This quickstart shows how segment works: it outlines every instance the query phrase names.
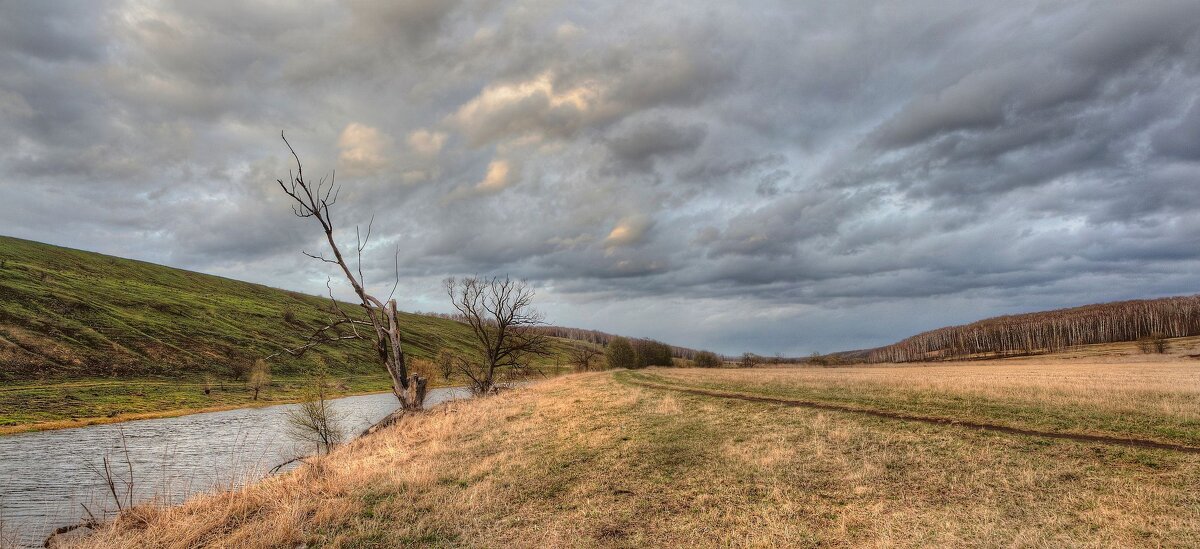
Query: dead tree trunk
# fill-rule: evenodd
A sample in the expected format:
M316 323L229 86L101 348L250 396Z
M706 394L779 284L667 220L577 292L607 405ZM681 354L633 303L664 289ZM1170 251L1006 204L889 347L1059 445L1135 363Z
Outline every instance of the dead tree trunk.
M280 188L294 201L293 210L298 217L314 219L320 223L333 259L328 258L323 254L303 253L308 257L336 265L352 288L365 314L366 320L353 317L343 310L334 297L330 286L331 313L333 318L329 324L316 330L303 345L282 351L297 357L315 346L353 339L370 339L369 335L360 332L358 328L372 332L379 362L389 374L393 392L399 401L402 411L423 409L425 395L426 379L416 374L409 375L405 361L395 300L388 296L386 303L366 291L362 267L362 253L370 239L371 229L369 224L365 238L356 230L357 268L352 270L335 240L330 208L337 200L335 176L326 184L324 177L314 183L304 179L301 162L293 148L281 134L297 165L297 173L289 175L289 183L277 179ZM329 331L342 326L348 327L351 333L346 335ZM397 271L393 294L399 282L399 261L397 252Z

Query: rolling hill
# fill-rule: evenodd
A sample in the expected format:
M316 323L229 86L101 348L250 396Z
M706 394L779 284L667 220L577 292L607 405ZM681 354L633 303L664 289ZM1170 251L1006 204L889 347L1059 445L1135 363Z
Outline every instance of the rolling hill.
M1084 345L1135 341L1142 338L1172 338L1200 335L1200 295L1134 300L1094 304L1070 308L990 318L964 325L940 328L915 335L893 344L869 350L838 353L850 360L870 362L901 362L971 358L990 358L1048 353Z
M246 363L279 351L282 345L297 346L314 327L327 320L328 299L159 265L0 236L0 380L20 380L142 376L196 377L211 376L227 377L236 363ZM469 346L470 328L451 320L402 312L403 338L410 356L432 358L443 347L462 350ZM380 374L366 343L353 342L335 347L325 347L300 360L286 355L272 360L274 373L285 376L302 374L316 356L324 360L333 375ZM347 306L346 310L358 313L357 307Z
M341 395L389 390L391 381L374 360L369 342L355 341L317 348L300 359L284 354L270 360L272 383L260 396L246 386L244 372L255 360L300 344L317 327L328 323L329 299L159 265L0 236L0 434L30 430L60 428L203 411L303 400L314 381L311 376L320 362L330 394ZM402 337L412 366L428 375L432 387L465 384L457 375L441 376L430 360L443 348L467 353L473 337L468 326L453 320L423 314L401 313ZM550 356L541 360L547 371L556 368L568 348L580 344L555 337ZM354 316L364 315L357 306L344 306Z

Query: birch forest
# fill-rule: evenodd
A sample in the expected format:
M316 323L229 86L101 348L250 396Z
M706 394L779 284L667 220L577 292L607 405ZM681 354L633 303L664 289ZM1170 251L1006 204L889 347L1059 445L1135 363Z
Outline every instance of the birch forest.
M1053 352L1080 345L1129 341L1153 337L1167 338L1200 335L1200 295L1115 302L1042 312L996 317L964 325L941 328L916 335L891 345L871 350L867 362L901 362L971 357L1007 356Z

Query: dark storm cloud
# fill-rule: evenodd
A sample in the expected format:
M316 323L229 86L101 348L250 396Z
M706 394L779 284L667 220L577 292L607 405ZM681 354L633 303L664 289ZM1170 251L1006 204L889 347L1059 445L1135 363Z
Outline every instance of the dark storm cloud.
M330 273L297 253L321 248L320 234L291 212L273 184L290 168L277 132L285 129L313 175L336 170L343 187L337 217L344 240L375 217L365 268L369 280L382 285L391 278L397 248L408 308L442 309L439 278L464 273L508 273L532 280L554 322L654 336L693 346L795 353L884 343L916 331L988 315L1124 298L1200 291L1192 274L1200 265L1200 3L1180 1L1051 3L869 2L659 2L437 1L375 2L358 0L306 6L236 2L0 2L0 232L321 293Z
M655 159L687 154L695 151L703 141L706 131L704 125L677 125L665 119L654 119L635 122L627 128L620 129L605 142L620 170L648 171L653 169Z
M1175 124L1171 124L1153 134L1152 143L1156 152L1166 156L1171 156L1186 160L1200 160L1200 97L1194 101L1189 109Z

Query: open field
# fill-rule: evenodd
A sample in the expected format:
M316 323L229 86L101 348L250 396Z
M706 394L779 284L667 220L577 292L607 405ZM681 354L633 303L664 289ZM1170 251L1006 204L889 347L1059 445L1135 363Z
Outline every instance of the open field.
M1142 438L1155 441L1200 446L1200 361L1102 363L1025 359L1018 361L943 363L917 366L727 370L680 369L630 373L630 378L650 382L843 406L855 409L884 411L914 416L940 418L1054 432Z
M1200 535L1200 454L1013 434L688 393L677 389L704 387L747 394L782 395L946 417L979 418L1020 427L1196 443L1200 413L1200 363L1098 365L994 362L916 367L821 369L704 370L657 369L571 375L495 397L447 405L350 444L317 464L240 491L198 498L178 508L140 508L78 545L86 547L285 546L323 544L345 547L423 545L442 546L901 546L1190 546ZM648 382L669 385L667 389L643 386Z

